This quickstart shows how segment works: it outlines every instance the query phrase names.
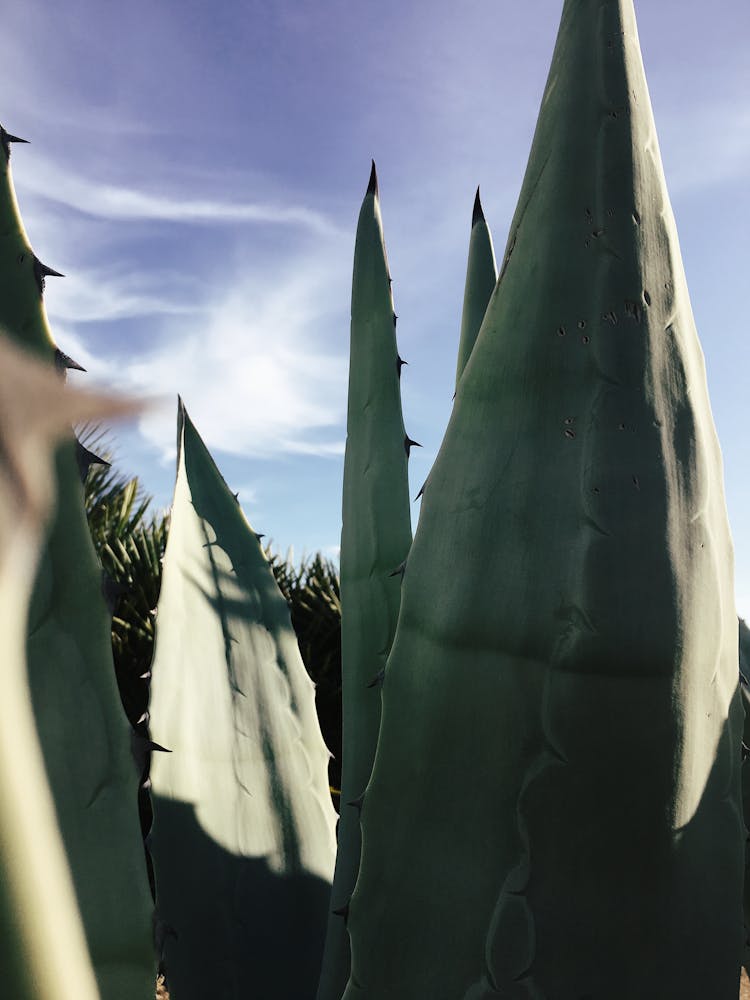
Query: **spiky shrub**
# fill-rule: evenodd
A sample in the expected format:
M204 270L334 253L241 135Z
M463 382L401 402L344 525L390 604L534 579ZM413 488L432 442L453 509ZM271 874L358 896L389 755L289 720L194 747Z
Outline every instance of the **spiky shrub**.
M722 463L641 61L632 0L567 0L527 170L496 289L459 386L450 423L424 493L420 522L406 567L398 629L386 670L377 757L362 808L363 853L349 915L353 965L345 1000L537 998L736 997L742 939L741 902L744 832L740 816L739 748L742 720L737 688L737 633L733 594L733 557L722 486Z
M108 591L113 612L111 633L114 665L122 703L131 726L136 730L144 729L142 718L148 703L148 679L153 650L155 612L161 577L161 564L166 544L168 516L148 514L152 497L142 492L138 478L128 478L112 466L113 456L107 432L100 427L87 427L79 430L79 442L88 453L95 455L97 460L89 466L84 478L84 501L89 528L96 552L108 581Z
M2 335L0 339L0 635L2 642L0 697L5 719L0 729L0 964L3 996L17 1000L100 1000L50 788L31 704L26 657L28 604L44 542L44 526L54 502L53 452L58 440L68 435L71 420L116 412L118 407L112 400L64 391L57 376L37 360L32 361Z
M302 662L285 603L258 540L181 405L178 418L178 470L158 608L156 645L152 672L150 723L153 739L172 752L155 754L151 768L154 821L150 842L156 877L158 925L172 1000L202 1000L215 994L218 982L228 983L227 992L248 989L259 997L292 997L313 1000L319 971L335 849L335 818L327 783L328 753L316 718L313 686Z
M57 500L31 598L27 650L29 682L41 745L98 983L105 1000L144 1000L153 992L154 966L151 938L151 904L135 802L137 781L131 757L128 727L119 700L113 671L109 616L101 589L101 574L86 523L75 443L72 435L62 442L55 455L55 492ZM53 344L42 300L45 277L57 273L40 262L31 249L19 215L10 172L10 136L0 128L0 323L13 339L52 368L79 367Z

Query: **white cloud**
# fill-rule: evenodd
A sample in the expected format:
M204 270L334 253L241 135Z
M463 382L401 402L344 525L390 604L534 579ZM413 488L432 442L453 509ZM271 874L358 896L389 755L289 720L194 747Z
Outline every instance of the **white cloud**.
M298 262L291 275L276 275L272 286L258 278L233 283L215 307L206 309L205 318L163 333L151 353L117 368L117 385L126 391L172 397L171 405L148 411L140 420L140 431L168 462L174 455L174 398L179 393L208 447L243 456L275 457L280 454L333 455L343 454L346 398L347 358L319 346L334 324L347 328L345 313L338 320L328 304L348 301L337 286L339 269L316 262Z
M230 224L235 225L252 223L299 226L321 235L332 235L339 232L335 224L322 213L300 205L285 205L267 201L215 200L190 197L177 197L99 182L73 173L58 165L36 157L24 165L22 190L91 216L116 221L154 221L199 224Z
M46 301L51 322L55 325L59 322L99 322L161 314L172 315L193 314L202 310L195 300L195 279L189 280L183 275L149 274L138 273L113 275L111 267L91 269L71 274L47 292Z

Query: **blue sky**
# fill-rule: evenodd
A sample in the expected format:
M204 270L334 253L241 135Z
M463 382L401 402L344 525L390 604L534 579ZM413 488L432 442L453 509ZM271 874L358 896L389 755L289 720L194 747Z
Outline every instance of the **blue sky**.
M82 0L56 4L27 0L4 11L0 48L3 82L0 122L33 144L14 148L13 173L25 226L38 256L68 277L47 282L46 302L56 342L90 370L79 381L166 396L168 403L116 437L120 469L139 478L161 507L172 499L177 391L253 524L283 550L336 553L339 540L345 418L351 270L355 224L373 156L377 166L404 368L402 392L407 432L424 446L411 452L412 495L416 495L436 454L450 411L472 203L478 183L498 255L502 252L525 166L561 11L562 0L464 0L294 2L134 0L118 5ZM747 288L750 155L750 7L746 0L636 2L643 55L725 462L727 496L736 550L738 608L750 617L750 480L746 426L748 325L742 290Z

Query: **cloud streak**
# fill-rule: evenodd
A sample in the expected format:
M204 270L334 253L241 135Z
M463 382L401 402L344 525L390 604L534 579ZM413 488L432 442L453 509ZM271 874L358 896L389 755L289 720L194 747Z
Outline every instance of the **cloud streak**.
M230 281L213 303L205 303L200 317L176 321L165 318L150 350L142 350L135 360L104 361L89 349L81 328L64 322L55 326L55 334L62 348L90 371L92 379L110 384L121 391L159 397L168 402L142 416L138 429L148 444L166 463L174 457L174 407L179 393L209 447L242 457L277 458L286 455L337 457L343 454L347 371L345 349L348 318L339 308L346 299L338 285L349 280L347 271L330 262L297 260L293 269L269 282L261 276ZM323 334L339 327L343 332L341 355L324 343Z
M200 225L227 225L260 224L299 227L323 236L339 235L340 231L333 221L322 213L302 205L284 205L268 201L219 200L188 197L179 198L134 188L96 182L37 157L24 166L21 190L90 216L111 221L160 222Z
M166 276L161 272L156 278L137 273L112 275L110 269L93 269L73 274L55 286L47 296L48 313L52 324L65 323L111 322L117 320L160 315L192 315L203 312L203 307L196 301L195 284L181 275Z

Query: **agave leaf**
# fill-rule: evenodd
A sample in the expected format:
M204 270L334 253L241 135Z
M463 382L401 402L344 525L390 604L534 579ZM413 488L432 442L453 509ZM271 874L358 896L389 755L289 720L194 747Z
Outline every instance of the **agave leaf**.
M394 636L400 602L400 578L393 576L393 568L405 562L411 542L410 505L408 485L408 447L401 409L399 356L396 343L394 313L374 163L358 221L353 270L347 437L344 470L341 551L341 620L343 720L341 797L336 868L318 1000L340 1000L351 968L346 916L359 865L360 849L359 803L370 776L380 724L380 687L370 682L384 669Z
M150 707L151 738L173 752L154 756L151 767L154 822L149 842L156 876L157 909L172 1000L202 1000L215 994L218 982L238 983L258 997L304 1000L314 997L320 965L335 846L335 816L327 785L328 756L315 714L314 687L302 663L286 605L257 539L180 403L178 419L178 470L158 608Z
M473 211L462 315L456 375L457 386L477 338L491 296L497 280L497 270L491 234L482 209L479 192L477 188Z
M0 735L0 994L18 1000L100 1000L48 780L32 709L27 677L26 650L28 604L44 539L44 525L54 501L53 448L58 439L69 433L69 423L74 419L132 410L132 404L117 403L107 398L65 391L56 373L25 354L0 335L0 634L2 641L0 696L4 716Z
M724 499L721 457L643 70L632 0L567 0L531 153L498 284L458 389L451 418L425 494L404 584L398 631L388 662L377 756L362 810L363 854L349 915L353 959L346 998L604 997L736 997L742 944L741 893L745 834L741 820L739 746L741 731L732 548Z
M31 599L27 650L29 683L40 741L97 978L105 1000L144 1000L152 993L155 972L151 936L152 908L136 805L137 776L131 759L129 730L119 700L113 667L109 617L101 590L101 573L86 522L75 443L71 435L59 445L55 457L55 506ZM45 270L32 251L19 215L12 183L7 143L3 140L0 155L0 322L12 338L56 370L56 350L47 322L42 298Z

